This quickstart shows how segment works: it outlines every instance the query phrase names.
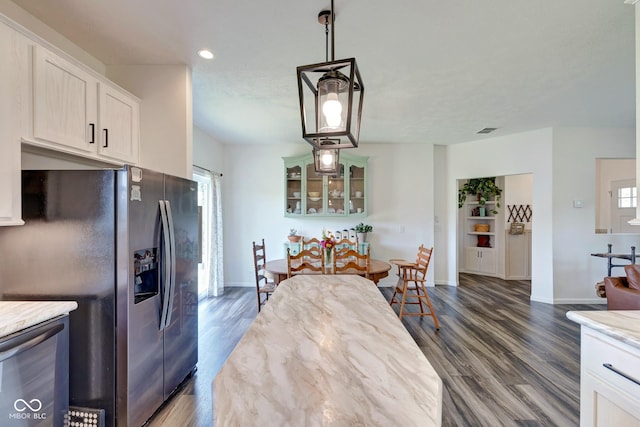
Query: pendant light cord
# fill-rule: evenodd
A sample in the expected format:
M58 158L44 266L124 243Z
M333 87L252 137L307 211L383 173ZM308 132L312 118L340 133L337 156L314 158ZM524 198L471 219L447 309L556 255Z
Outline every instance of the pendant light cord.
M334 38L335 16L334 13L334 0L331 0L331 16L332 20L331 29L331 60L332 62L335 60L334 49L335 51Z
M335 25L335 16L333 10L334 3L333 0L331 2L331 10L329 15L325 15L325 62L329 62L329 16L330 16L332 21L331 26L331 62L335 61L335 57L334 53L335 47L334 27Z
M325 16L325 62L329 61L328 57L329 47L329 31L328 16Z

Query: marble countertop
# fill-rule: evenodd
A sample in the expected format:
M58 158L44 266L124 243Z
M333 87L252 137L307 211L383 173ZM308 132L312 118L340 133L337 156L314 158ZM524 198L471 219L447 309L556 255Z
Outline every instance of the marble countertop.
M74 301L0 301L0 338L4 337L13 333L37 324L68 313L76 309L78 304Z
M568 311L567 318L586 327L590 328L635 347L640 349L640 310L605 310L601 311Z
M442 412L442 381L372 281L354 275L299 275L282 282L226 361L213 382L214 426L345 426L440 425Z

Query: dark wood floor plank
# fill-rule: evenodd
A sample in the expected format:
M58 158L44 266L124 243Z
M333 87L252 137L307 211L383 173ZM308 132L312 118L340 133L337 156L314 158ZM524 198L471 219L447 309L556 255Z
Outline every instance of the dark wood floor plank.
M567 310L594 310L607 309L605 305L552 305L529 301L530 281L505 281L484 276L460 274L460 287L439 286L428 289L441 325L440 331L436 331L431 318L405 317L402 322L443 380L443 426L577 426L579 422L579 381L580 363L579 326L565 318ZM215 375L257 314L254 288L227 288L223 296L202 301L199 310L199 360L197 373L149 422L150 427L179 425L183 426L202 427L211 425L211 384ZM391 295L392 288L380 288L387 301ZM416 312L415 305L408 309Z

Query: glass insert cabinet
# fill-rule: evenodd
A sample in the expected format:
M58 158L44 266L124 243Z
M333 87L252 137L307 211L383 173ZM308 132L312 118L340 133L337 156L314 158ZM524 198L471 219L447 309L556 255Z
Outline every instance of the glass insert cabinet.
M340 154L340 173L335 176L316 175L313 157L311 153L294 157L284 157L285 189L285 195L284 212L286 217L324 216L322 217L342 216L365 217L367 213L367 167L368 157L351 155L342 150Z

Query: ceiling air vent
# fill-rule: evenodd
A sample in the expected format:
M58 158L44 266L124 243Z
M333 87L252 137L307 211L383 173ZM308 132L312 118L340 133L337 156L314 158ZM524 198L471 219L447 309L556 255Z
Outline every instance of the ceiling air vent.
M486 127L477 132L477 134L487 134L492 132L498 129L496 128L494 128Z

